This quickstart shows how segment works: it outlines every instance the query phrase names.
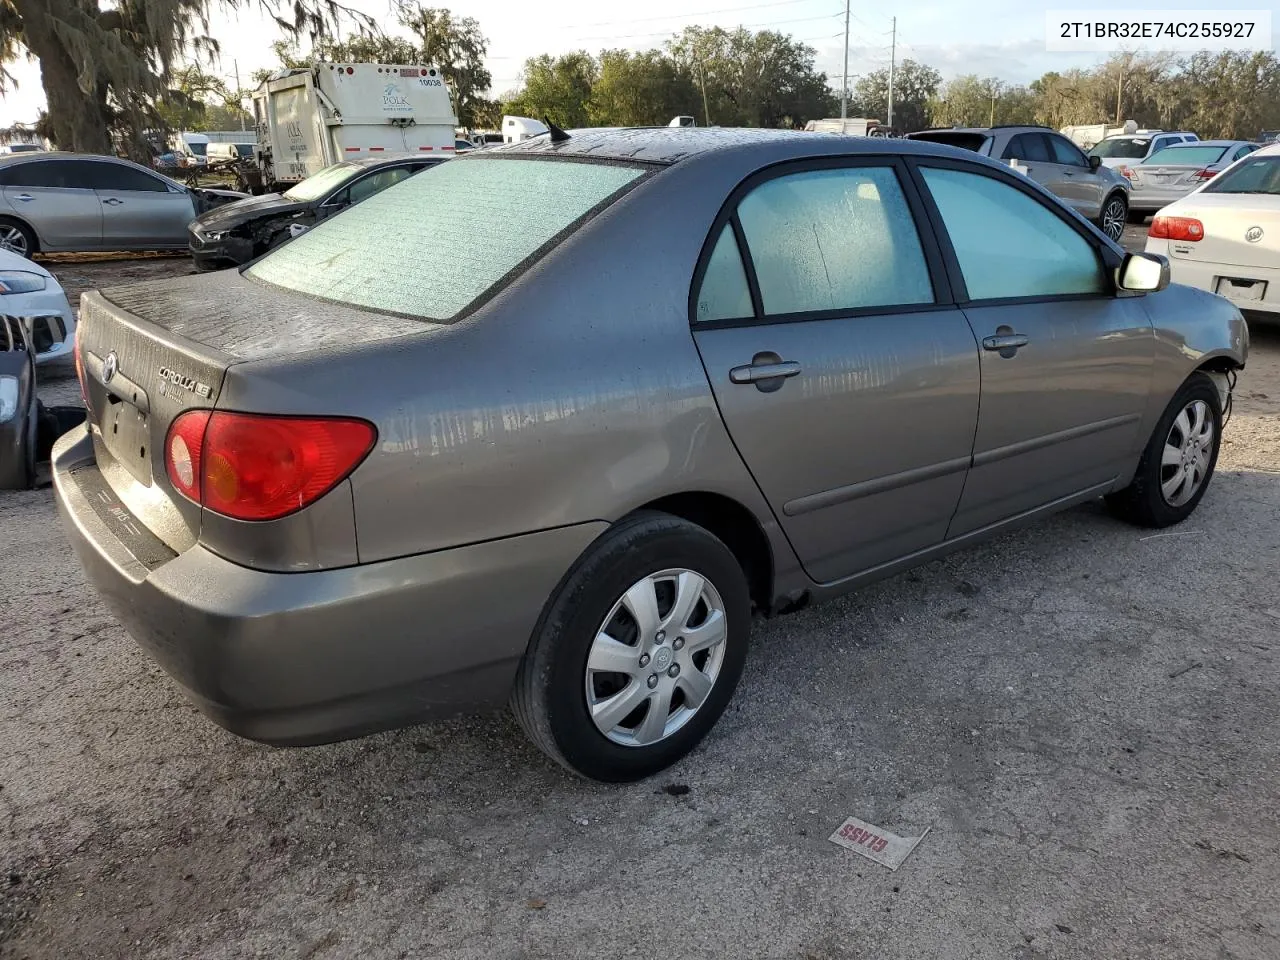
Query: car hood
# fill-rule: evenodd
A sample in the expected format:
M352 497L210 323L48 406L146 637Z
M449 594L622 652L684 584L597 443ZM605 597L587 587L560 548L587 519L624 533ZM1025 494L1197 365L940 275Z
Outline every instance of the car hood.
M194 221L193 226L204 231L219 230L228 230L265 217L273 217L292 213L308 208L308 203L290 200L278 193L247 198L223 205L202 214Z

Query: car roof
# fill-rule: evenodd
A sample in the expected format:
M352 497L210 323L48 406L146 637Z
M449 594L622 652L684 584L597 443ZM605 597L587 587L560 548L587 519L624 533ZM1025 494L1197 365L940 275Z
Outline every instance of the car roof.
M389 154L377 157L363 157L344 161L362 167L371 168L388 164L402 163L408 161L435 161L447 159L447 156L425 156L420 153L399 153L395 154Z
M945 145L899 138L861 137L833 133L745 128L686 128L660 127L597 128L570 130L568 139L555 142L547 134L466 154L467 161L506 156L557 156L670 165L696 157L715 155L755 156L762 159L896 153L953 156L969 154Z
M54 159L80 159L126 163L133 163L125 159L108 155L85 154L67 151L32 151L13 154L0 155L0 165L22 162L36 162Z

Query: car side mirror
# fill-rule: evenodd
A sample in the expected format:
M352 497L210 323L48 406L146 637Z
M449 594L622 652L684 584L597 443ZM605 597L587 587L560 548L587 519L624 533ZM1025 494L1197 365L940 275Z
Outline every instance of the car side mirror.
M1120 290L1133 293L1152 293L1159 292L1167 288L1170 282L1170 268L1168 259L1162 255L1146 253L1131 253L1126 255L1117 271L1117 286Z
M1096 172L1101 167L1102 163L1101 157L1094 155L1089 155L1088 160L1090 169Z

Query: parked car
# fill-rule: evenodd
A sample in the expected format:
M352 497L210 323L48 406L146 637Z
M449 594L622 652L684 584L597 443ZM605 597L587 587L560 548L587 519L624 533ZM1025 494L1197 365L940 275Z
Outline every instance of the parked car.
M1129 183L1124 177L1102 164L1101 159L1089 157L1066 137L1048 128L1015 125L984 128L960 128L927 130L909 134L907 138L951 145L999 160L1015 162L1025 175L1039 183L1096 224L1111 240L1119 240L1127 220Z
M251 160L254 154L255 142L217 142L209 143L206 152L207 162L214 163L237 159Z
M61 359L70 359L76 326L76 322L65 293L54 276L43 267L9 250L0 249L0 316L32 318L31 345L36 365L42 365ZM0 242L5 235L0 231Z
M246 198L208 211L190 223L188 247L198 269L207 270L245 263L318 222L420 171L442 162L448 157L394 156L387 158L346 161L335 164L300 182L284 192Z
M1240 309L1267 315L1280 314L1280 145L1271 145L1255 151L1157 213L1149 229L1146 250L1169 258L1172 275L1176 282L1222 295Z
M1131 182L1130 201L1131 219L1141 222L1148 215L1173 202L1219 174L1234 162L1259 149L1258 144L1245 141L1225 140L1210 140L1171 146L1153 154L1140 163L1116 168Z
M53 463L60 512L88 574L119 619L212 718L241 735L284 745L325 741L509 699L531 739L571 770L604 780L632 780L661 770L701 741L728 703L744 665L752 615L794 610L1103 494L1120 517L1159 528L1190 516L1212 477L1231 374L1247 360L1247 328L1231 303L1169 282L1164 259L1124 251L1035 183L991 159L925 142L759 130L657 129L563 131L461 157L382 192L236 271L124 286L84 296L77 350L92 422L60 439Z
M1280 130L1262 130L1257 139L1260 144L1267 145L1276 142L1280 137Z
M26 331L19 318L0 313L0 490L29 488L35 480L39 419L34 356Z
M1106 138L1094 145L1089 151L1089 155L1099 157L1104 166L1115 167L1142 162L1155 153L1177 144L1198 141L1198 135L1185 131L1155 132L1149 131L1144 133L1116 135Z
M220 204L247 196L243 192L215 189L191 189L135 163L118 158L54 152L0 156L0 247L26 257L38 252L74 252L104 250L183 249L187 244L186 225L197 215Z

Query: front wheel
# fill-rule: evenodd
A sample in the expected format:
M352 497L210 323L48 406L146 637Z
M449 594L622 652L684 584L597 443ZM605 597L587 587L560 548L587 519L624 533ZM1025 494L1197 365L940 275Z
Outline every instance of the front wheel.
M1111 239L1117 242L1121 239L1128 217L1128 203L1121 194L1117 193L1109 197L1105 202L1098 221L1098 227Z
M1221 441L1222 411L1220 394L1214 381L1204 372L1195 372L1180 388L1161 417L1143 454L1133 480L1127 489L1107 497L1108 506L1118 517L1141 526L1160 528L1181 522L1193 512L1203 496L1213 475Z
M674 516L643 512L620 522L599 539L560 585L535 632L518 673L512 699L513 712L531 739L548 755L579 775L602 781L635 781L664 769L697 745L723 712L737 685L745 660L750 624L750 601L745 577L730 549L706 530Z

